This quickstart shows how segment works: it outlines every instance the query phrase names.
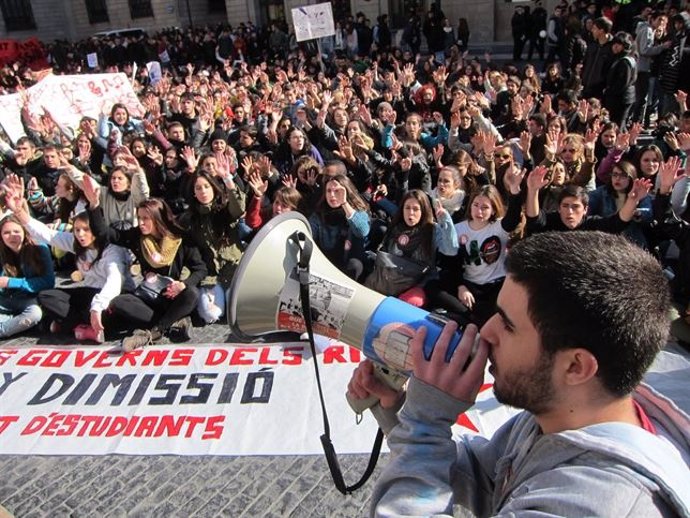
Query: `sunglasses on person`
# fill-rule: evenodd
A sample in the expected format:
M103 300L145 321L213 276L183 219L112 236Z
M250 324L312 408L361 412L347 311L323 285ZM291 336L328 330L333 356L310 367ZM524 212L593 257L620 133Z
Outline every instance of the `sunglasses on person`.
M494 157L498 159L510 159L512 158L511 154L505 154L498 153L494 154Z

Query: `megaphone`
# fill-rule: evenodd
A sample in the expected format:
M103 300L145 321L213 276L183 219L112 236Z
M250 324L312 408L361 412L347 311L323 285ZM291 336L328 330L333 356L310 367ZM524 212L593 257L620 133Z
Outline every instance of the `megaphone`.
M441 331L447 320L392 297L386 297L356 282L343 273L328 260L315 244L312 250L309 269L309 292L312 325L314 333L337 339L360 350L377 365L376 375L393 388L401 388L412 368L409 343L416 329L422 325L428 328L423 350L428 358ZM228 322L233 333L241 340L252 341L278 331L291 331L302 335L306 330L300 297L299 264L302 250L299 239L312 241L311 226L304 216L296 212L288 212L272 218L251 241L240 262L228 291ZM362 401L349 401L354 410L360 412L376 403L376 398ZM447 354L447 360L462 337L459 331L452 341Z

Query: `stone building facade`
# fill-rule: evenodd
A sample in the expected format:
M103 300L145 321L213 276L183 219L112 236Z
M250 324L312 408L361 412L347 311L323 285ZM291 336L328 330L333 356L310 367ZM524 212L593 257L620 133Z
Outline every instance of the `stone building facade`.
M0 38L22 39L35 36L45 41L56 39L74 40L90 36L101 31L126 28L140 28L153 32L161 28L173 26L186 27L191 23L196 26L227 21L233 25L250 20L257 24L266 23L269 19L285 16L289 23L291 7L317 3L321 0L0 0L3 15L0 19ZM332 0L334 12L355 14L362 11L374 25L379 14L388 13L393 26L401 26L410 7L415 5L422 14L432 1L437 1L455 28L460 17L467 18L471 32L471 44L477 44L510 40L510 20L516 4L502 0ZM520 4L532 5L529 1Z

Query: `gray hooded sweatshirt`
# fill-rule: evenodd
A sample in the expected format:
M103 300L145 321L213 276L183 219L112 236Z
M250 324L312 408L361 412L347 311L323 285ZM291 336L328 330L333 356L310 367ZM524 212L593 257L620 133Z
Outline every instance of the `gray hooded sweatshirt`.
M628 424L613 422L550 434L542 433L533 415L525 411L516 415L499 429L490 440L480 436L451 437L451 427L458 415L470 406L412 377L409 384L407 397L397 420L378 407L374 413L387 434L391 457L378 481L372 499L372 516L383 517L421 516L464 516L537 517L690 517L690 417L671 401L647 385L641 385L632 395L656 428L656 434ZM657 378L665 381L676 373L675 383L687 393L688 374L689 370L670 370Z

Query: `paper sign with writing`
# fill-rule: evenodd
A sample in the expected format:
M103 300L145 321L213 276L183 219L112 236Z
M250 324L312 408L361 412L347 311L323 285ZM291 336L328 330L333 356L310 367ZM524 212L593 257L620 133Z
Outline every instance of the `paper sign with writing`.
M335 29L331 4L328 2L314 5L307 5L295 8L291 10L296 40L299 42L329 36L335 34Z

